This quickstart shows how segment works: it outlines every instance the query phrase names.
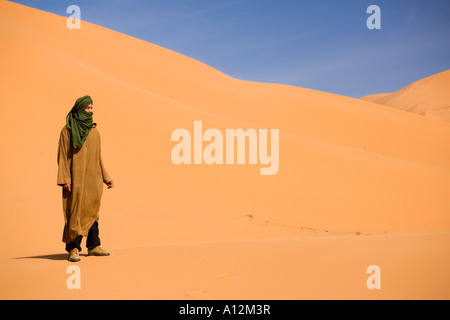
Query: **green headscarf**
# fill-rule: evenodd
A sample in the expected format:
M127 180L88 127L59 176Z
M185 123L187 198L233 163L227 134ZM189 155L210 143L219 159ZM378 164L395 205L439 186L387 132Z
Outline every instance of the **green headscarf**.
M85 141L90 131L93 126L93 119L92 117L93 113L89 113L84 110L94 101L87 95L77 99L73 107L66 117L66 124L68 128L72 133L72 143L74 148L77 149L81 148Z

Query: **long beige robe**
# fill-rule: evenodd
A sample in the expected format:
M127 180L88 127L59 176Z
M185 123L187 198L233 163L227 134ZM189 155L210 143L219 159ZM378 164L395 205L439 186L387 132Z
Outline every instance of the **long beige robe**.
M104 183L106 184L112 180L110 176L105 169L101 156L101 143L99 133L95 126L91 129L85 142L81 148L77 150L73 148L71 138L71 132L65 125L61 132L58 147L58 165L57 184L61 186L65 184L71 184L71 192L66 191L62 188L63 207L65 222L62 241L68 243L73 241L78 235L87 236L89 230L95 221L99 221L99 212Z

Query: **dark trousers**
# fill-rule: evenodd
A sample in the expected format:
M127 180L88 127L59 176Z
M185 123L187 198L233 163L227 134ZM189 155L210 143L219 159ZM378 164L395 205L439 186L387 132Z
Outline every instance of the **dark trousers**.
M91 250L100 245L99 231L98 227L98 223L96 220L89 230L86 242L86 247L90 250ZM81 245L82 237L81 235L77 237L71 242L66 244L66 251L70 253L70 251L76 248L80 251L81 251Z

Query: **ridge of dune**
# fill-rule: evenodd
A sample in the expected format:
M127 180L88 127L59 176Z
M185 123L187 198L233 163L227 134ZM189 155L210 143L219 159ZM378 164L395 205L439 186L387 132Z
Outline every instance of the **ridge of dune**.
M449 259L440 254L448 245L450 199L450 126L445 122L370 102L293 86L242 81L186 56L144 41L83 21L80 30L69 30L63 17L6 1L0 0L0 40L5 47L0 53L1 113L5 120L0 142L6 149L0 160L0 212L7 228L0 236L0 241L10 244L0 248L2 284L0 297L100 297L201 298L232 297L235 290L244 290L239 297L288 298L305 297L328 268L307 245L309 236L317 240L315 247L340 270L364 268L370 260L370 252L365 251L365 243L375 250L375 257L390 268L389 280L406 267L395 259L397 252L409 262L416 261L408 252L426 255L428 261L413 270L422 270L425 288L435 288L441 297L449 295L438 280L444 278L442 268L434 273L433 266L449 266ZM104 191L100 213L101 238L117 263L103 276L116 282L97 282L95 275L108 265L108 260L86 259L82 265L87 288L78 295L67 292L67 288L54 283L67 276L61 236L64 221L61 204L61 190L56 185L56 151L60 131L76 97L90 94L94 101L94 118L102 138L102 156L106 167L116 183L116 188ZM270 176L260 176L261 165L175 165L171 160L171 132L181 127L194 133L194 121L202 121L204 131L212 127L224 133L228 129L279 129L279 172ZM332 297L355 295L349 292L358 286L342 287L344 280L355 281L349 271L342 279L331 284ZM285 284L296 277L296 269L318 270L300 278L305 288L290 286L286 292L277 286L279 278ZM135 265L148 266L162 255L164 264L155 265L159 280L141 270L129 278ZM261 263L257 275L269 277L266 288L258 295L258 279L251 276L252 258ZM312 258L306 265L298 255L287 258L299 248ZM384 296L402 295L401 283L395 282L398 287ZM292 266L285 271L276 262L280 257ZM154 248L159 245L170 245L170 255ZM42 276L33 282L34 267L42 269ZM208 270L208 283L196 270ZM184 266L176 259L182 255L190 265ZM342 256L337 256L332 249L337 243ZM146 281L152 282L152 291L145 291ZM274 239L291 244L281 247ZM223 262L228 255L234 256L233 261ZM410 238L412 247L405 247ZM205 294L201 286L209 288Z
M450 69L414 82L407 86L397 91L392 93L376 94L363 97L360 99L399 109L450 123Z

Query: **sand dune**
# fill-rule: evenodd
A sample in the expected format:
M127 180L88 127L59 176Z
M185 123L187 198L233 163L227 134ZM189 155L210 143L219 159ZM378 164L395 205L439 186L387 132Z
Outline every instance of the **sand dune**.
M360 99L372 102L422 115L443 121L450 122L450 70L445 71L428 77L415 82L407 86L396 92L384 94L377 94L364 97Z
M450 288L448 247L450 227L450 125L445 122L370 102L292 86L248 82L232 78L200 62L169 50L86 22L77 31L66 28L66 18L5 1L0 1L0 39L4 47L0 54L3 131L0 141L4 147L1 159L0 213L7 228L0 235L1 276L0 299L26 299L95 298L186 299L412 298L450 298ZM100 235L103 245L113 253L109 258L84 257L79 265L82 272L82 290L69 290L66 285L68 264L61 240L63 225L61 190L56 185L56 151L59 133L76 98L90 94L94 101L94 118L102 137L103 160L118 186L104 192L100 214ZM213 127L225 133L227 129L279 129L279 170L276 175L260 175L261 164L175 165L171 160L171 133L179 127L194 131L194 121L202 121L204 131ZM373 264L382 267L382 290L368 290L366 268Z

